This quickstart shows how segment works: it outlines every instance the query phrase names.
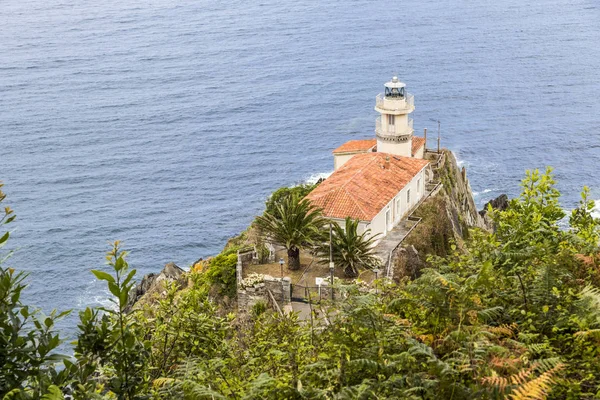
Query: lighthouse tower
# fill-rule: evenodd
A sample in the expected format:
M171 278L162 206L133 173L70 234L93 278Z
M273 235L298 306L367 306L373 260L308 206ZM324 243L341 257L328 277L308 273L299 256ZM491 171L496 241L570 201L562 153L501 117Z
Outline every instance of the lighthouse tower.
M406 85L399 81L397 77L393 77L390 82L385 83L385 92L380 94L376 98L376 103L375 110L381 114L376 121L377 152L386 153L407 157L412 157L412 151L413 121L408 115L414 111L414 97L406 92Z

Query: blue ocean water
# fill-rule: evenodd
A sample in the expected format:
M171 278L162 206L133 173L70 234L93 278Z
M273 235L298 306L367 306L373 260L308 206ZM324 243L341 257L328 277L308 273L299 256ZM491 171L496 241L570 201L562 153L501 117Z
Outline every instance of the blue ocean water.
M131 253L128 261L143 274L157 271L170 260L184 267L221 249L227 238L241 231L260 212L269 193L280 186L291 185L332 170L331 150L349 139L374 137L374 99L392 75L398 75L416 97L415 131L428 127L433 137L441 120L442 144L454 150L466 167L479 205L503 192L515 196L525 169L554 165L565 209L575 206L581 186L590 185L595 198L600 198L600 176L595 172L600 156L600 6L598 0L478 1L307 1L271 0L214 2L182 0L120 1L4 0L0 3L0 172L10 204L18 215L10 245L18 250L8 264L31 273L27 300L47 310L99 305L109 297L88 270L102 267L109 242L120 239ZM63 322L63 328L73 331L75 314Z

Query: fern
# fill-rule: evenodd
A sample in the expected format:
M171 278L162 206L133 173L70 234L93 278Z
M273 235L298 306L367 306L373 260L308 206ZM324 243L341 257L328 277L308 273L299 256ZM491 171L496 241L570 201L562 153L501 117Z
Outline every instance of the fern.
M495 375L481 379L483 384L497 390L500 393L505 393L510 389L510 398L514 400L541 400L546 398L551 389L552 385L556 383L555 378L559 371L566 366L555 358L538 361L528 368L522 370L515 374L505 377ZM540 373L538 377L531 378L536 371Z
M504 310L504 308L500 306L495 306L497 307L493 307L478 311L477 313L479 318L485 322L489 322L497 320L502 314Z
M498 326L488 326L486 329L490 332L498 336L502 336L510 338L514 338L516 334L517 328L517 324L514 323L509 325L505 324Z
M522 385L527 382L527 380L533 372L533 367L522 370L515 374L507 377L496 376L486 377L482 379L482 383L497 389L502 393L511 385Z
M523 384L514 390L509 397L513 400L542 400L546 399L552 387L556 382L555 377L565 365L560 363L553 368L543 373L538 377Z

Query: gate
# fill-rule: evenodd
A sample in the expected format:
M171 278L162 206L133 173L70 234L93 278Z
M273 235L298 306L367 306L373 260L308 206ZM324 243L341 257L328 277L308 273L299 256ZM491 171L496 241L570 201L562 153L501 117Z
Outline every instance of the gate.
M310 303L308 302L317 303L327 298L329 292L327 289L316 286L312 287L293 284L291 286L291 301Z

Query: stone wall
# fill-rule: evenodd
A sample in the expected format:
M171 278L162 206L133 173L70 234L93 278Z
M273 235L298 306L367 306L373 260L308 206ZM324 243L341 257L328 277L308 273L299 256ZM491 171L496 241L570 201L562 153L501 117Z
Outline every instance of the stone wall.
M238 252L237 255L236 276L238 285L240 284L243 278L243 272L244 268L253 263L256 258L256 251L248 251L242 253Z
M261 280L250 285L247 279L242 281L238 284L238 290L237 294L238 302L238 311L243 312L249 312L255 304L259 302L264 302L271 305L271 299L268 292L270 291L281 310L291 301L291 280L289 277L279 278L275 278L266 274Z

